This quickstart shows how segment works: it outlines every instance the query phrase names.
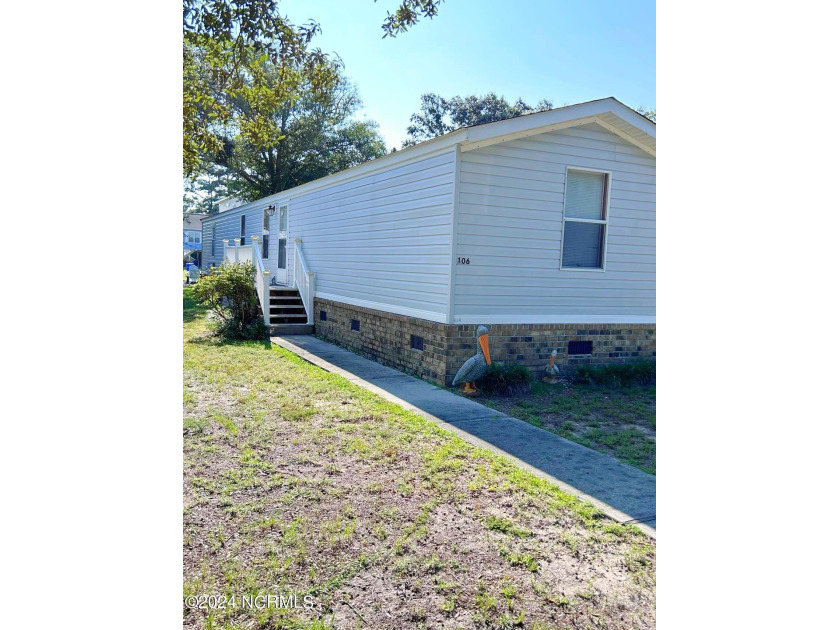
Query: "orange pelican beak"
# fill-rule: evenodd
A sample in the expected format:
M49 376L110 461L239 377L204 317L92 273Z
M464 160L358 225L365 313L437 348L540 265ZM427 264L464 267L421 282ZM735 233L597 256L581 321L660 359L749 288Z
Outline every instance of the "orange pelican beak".
M489 349L488 336L487 334L483 334L479 336L479 344L487 364L487 365L491 365L491 361Z

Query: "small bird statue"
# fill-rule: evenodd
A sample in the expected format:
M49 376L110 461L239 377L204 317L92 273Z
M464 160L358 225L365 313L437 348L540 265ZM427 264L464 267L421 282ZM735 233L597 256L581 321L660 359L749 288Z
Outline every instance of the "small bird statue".
M558 383L560 373L559 369L555 364L556 358L558 353L556 348L554 349L551 354L549 365L545 368L545 373L542 379L545 383L554 384Z
M479 325L476 330L475 337L476 335L478 346L478 352L464 363L457 373L452 382L453 386L455 385L462 384L462 394L470 396L476 394L475 381L481 378L484 374L487 368L491 363L488 341L488 328L483 325Z

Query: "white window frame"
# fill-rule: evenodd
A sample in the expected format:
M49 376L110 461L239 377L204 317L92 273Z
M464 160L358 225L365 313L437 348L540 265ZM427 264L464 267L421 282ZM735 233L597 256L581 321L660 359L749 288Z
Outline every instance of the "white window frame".
M612 172L607 170L566 165L564 187L564 198L562 210L561 237L559 267L562 271L597 272L602 273L606 271L607 263L607 254L608 234ZM566 190L569 171L596 173L606 175L606 189L604 199L604 220L566 218ZM573 222L603 224L604 226L602 261L601 267L563 267L563 248L566 232L566 220Z

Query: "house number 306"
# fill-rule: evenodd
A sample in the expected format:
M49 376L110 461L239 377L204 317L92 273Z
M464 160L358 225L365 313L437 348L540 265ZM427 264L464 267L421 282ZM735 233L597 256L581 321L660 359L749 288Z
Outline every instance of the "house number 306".
M469 265L470 263L470 258L458 257L458 264L464 264Z

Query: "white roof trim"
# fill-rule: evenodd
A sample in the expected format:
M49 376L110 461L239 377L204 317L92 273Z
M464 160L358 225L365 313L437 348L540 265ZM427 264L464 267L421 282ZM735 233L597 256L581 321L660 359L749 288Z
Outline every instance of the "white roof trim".
M466 141L461 144L461 150L465 152L496 144L539 134L597 122L597 117L592 116L569 121L557 123L538 128L531 128L502 135L497 135L486 138L473 141Z
M341 183L353 180L400 165L409 163L444 153L460 144L463 152L519 138L595 122L655 157L655 124L612 97L607 98L526 115L515 118L460 129L357 166L208 217L202 220L212 221L218 218L242 213L277 202L290 202L296 197ZM639 138L619 129L605 120L613 115L639 131Z
M461 146L462 151L468 151L512 140L590 123L596 123L655 157L655 124L618 101L610 97L605 99L532 114L502 121L466 128L467 137ZM613 116L639 130L641 139L622 131L604 119ZM642 140L646 135L647 141Z

